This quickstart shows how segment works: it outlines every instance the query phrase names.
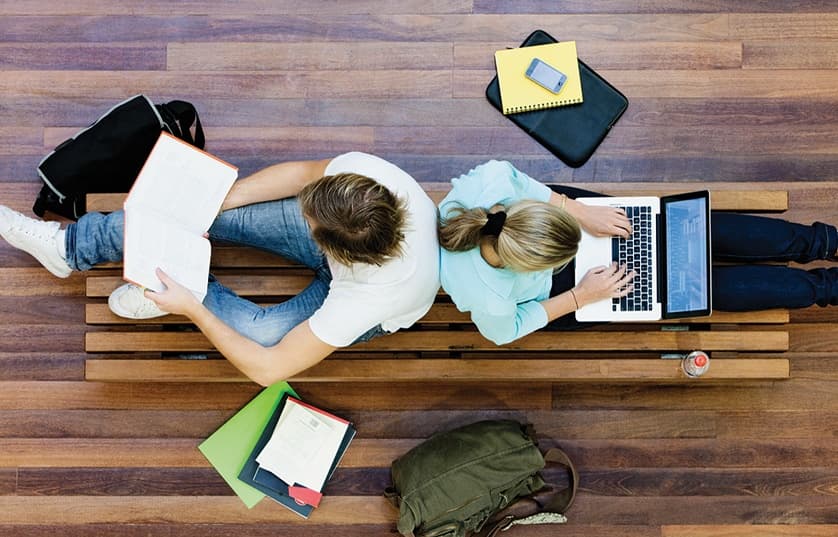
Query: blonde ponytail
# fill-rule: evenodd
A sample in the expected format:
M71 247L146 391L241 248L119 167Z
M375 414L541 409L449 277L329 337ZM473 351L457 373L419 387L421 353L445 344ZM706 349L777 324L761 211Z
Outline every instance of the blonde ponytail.
M488 210L479 207L468 209L461 207L457 207L450 210L451 217L440 218L440 226L438 230L439 245L449 251L467 251L478 246L481 238L481 230L488 220Z
M482 232L488 221L489 210L482 208L456 208L451 210L449 218L440 218L439 238L440 246L451 251L466 251L479 246L482 241L488 241L495 250L503 266L521 272L530 272L556 268L566 265L576 254L581 236L579 224L567 211L548 203L531 200L521 200L504 209L506 217L498 236L489 236Z

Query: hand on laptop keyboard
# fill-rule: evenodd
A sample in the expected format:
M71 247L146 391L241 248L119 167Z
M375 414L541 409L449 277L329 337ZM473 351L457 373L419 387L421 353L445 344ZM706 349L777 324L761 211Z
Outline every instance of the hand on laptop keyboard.
M646 206L632 207L623 207L627 216L631 221L634 232L629 238L612 237L612 258L614 262L626 267L639 276L634 282L635 292L617 297L612 297L612 311L651 311L653 306L652 273L653 269L652 228L652 209Z
M589 270L574 289L575 294L579 307L605 299L625 296L633 290L634 286L631 282L636 275L634 271L628 271L625 265L620 266L615 262L608 266L595 267Z
M632 225L623 208L604 206L591 206L580 203L580 208L576 217L580 224L589 234L600 237L613 236L628 238L632 231Z

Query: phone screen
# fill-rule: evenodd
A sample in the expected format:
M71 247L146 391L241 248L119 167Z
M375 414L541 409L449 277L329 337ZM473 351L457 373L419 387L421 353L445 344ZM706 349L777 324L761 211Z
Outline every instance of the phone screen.
M561 73L552 68L543 62L537 62L531 76L536 79L546 86L552 88L556 88L559 84L562 77Z

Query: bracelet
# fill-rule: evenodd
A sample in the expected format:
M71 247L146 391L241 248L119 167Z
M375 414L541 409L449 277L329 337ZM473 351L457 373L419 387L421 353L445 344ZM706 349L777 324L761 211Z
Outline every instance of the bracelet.
M572 290L574 289L570 289L570 294L572 295L577 311L579 308L579 304L574 291Z

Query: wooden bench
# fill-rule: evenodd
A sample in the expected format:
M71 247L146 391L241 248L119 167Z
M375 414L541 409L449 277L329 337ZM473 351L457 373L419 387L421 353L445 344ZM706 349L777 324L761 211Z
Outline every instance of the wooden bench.
M442 380L472 382L490 381L601 382L675 382L684 380L678 359L661 359L700 349L712 354L711 368L701 381L744 379L787 379L790 365L783 354L789 347L787 310L740 313L715 312L711 317L639 324L615 324L573 332L539 331L507 345L497 346L480 336L465 314L458 312L441 290L435 305L414 327L336 352L321 363L289 380L295 383L342 381L377 382ZM183 317L171 316L145 321L130 321L111 314L105 301L112 290L123 283L118 264L90 270L86 282L86 352L86 379L93 381L164 381L239 382L247 380L215 351L207 339ZM300 292L312 277L306 269L274 256L242 247L216 246L213 253L213 274L238 293L261 303L275 303ZM711 202L714 209L750 212L782 212L788 208L786 191L765 191L757 184L715 184ZM616 184L573 185L616 195L659 195L705 188L697 184ZM110 211L120 207L125 194L98 194L87 197L89 210ZM448 184L425 184L426 190L437 203L446 193ZM207 360L177 358L207 354Z

